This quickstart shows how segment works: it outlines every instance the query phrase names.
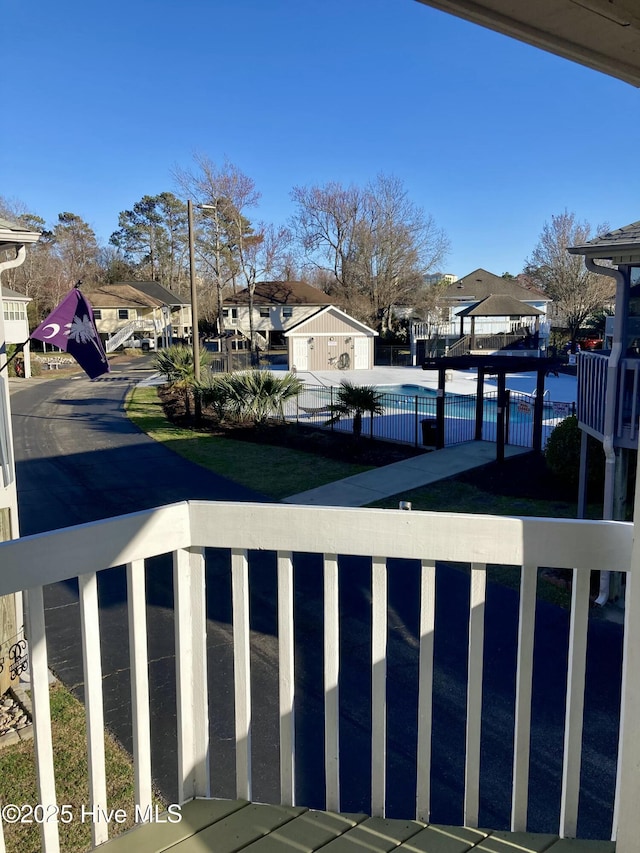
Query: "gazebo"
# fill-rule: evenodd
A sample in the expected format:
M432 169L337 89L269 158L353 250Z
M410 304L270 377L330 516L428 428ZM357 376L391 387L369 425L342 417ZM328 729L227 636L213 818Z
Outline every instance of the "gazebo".
M540 319L544 312L507 294L491 294L473 305L459 312L460 322L460 336L464 338L465 332L464 327L467 316L471 319L470 339L470 349L475 351L477 342L475 326L476 318L487 318L491 317L512 318L513 322L521 324L525 317L535 317L535 332L536 340L539 334Z

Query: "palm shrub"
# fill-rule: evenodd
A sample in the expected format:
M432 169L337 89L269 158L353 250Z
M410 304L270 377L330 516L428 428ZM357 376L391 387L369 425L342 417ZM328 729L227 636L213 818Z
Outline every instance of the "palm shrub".
M363 414L369 413L372 423L374 415L384 414L384 407L382 403L383 394L377 391L374 386L359 386L344 380L337 391L335 402L331 404L330 409L332 416L326 423L327 425L339 421L341 417L348 417L353 415L353 434L357 439L362 435L362 420Z
M194 384L194 391L201 401L201 406L212 411L217 420L222 421L230 408L231 391L228 381L229 374L220 374L216 375L209 375L198 383Z
M194 360L192 348L182 345L173 345L157 352L154 362L156 369L165 376L169 384L183 391L186 415L190 418L191 410L190 400L195 380ZM205 367L207 362L207 354L204 350L199 352L199 360L201 369Z
M248 372L223 374L216 376L199 386L199 391L203 405L212 408L219 420L228 415L244 422L252 422L257 426L262 426L270 417L284 418L283 406L286 400L296 396L302 388L302 382L291 374L277 376L269 371L252 370Z

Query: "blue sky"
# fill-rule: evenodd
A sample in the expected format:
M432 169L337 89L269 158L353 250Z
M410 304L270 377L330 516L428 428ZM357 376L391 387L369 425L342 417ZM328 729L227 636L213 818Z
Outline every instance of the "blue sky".
M118 214L145 195L177 190L171 174L175 167L191 168L196 151L221 164L226 157L254 179L263 199L253 218L283 224L292 212L291 187L333 181L363 184L380 172L401 177L413 201L423 207L448 234L452 247L444 268L462 277L480 266L496 273L519 272L533 249L545 221L566 208L595 225L621 226L640 219L637 160L640 149L639 91L626 84L408 0L113 0L103 3L69 0L55 4L38 1L25 12L20 3L9 4L3 13L5 78L16 90L3 109L0 193L54 223L61 211L75 212L90 223L103 243L117 227Z

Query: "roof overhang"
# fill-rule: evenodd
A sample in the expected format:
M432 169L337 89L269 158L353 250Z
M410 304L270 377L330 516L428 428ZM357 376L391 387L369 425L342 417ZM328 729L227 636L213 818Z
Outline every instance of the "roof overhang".
M635 0L536 0L532 2L521 0L417 0L422 3L527 43L552 53L640 87L640 4Z

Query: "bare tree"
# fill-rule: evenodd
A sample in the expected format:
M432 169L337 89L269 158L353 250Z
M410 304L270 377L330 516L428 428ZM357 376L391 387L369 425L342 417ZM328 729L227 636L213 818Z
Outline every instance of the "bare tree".
M222 308L226 289L230 287L235 291L240 270L239 244L254 233L250 222L246 215L247 211L258 204L261 194L256 190L254 181L236 166L226 160L220 167L205 155L194 155L194 169L189 170L178 168L174 169L174 178L184 194L195 202L197 210L195 248L198 262L204 279L211 282L215 296L214 310L220 334L225 330ZM198 205L205 205L205 209L199 210Z
M393 305L413 302L427 272L441 263L449 248L448 238L436 225L433 219L411 201L401 180L381 174L364 188L353 187L345 188L336 182L320 187L295 187L291 194L297 208L292 225L309 261L319 269L332 273L333 280L328 290L346 310L383 332L388 331L393 323Z
M613 295L613 286L610 278L595 274L586 269L582 256L569 254L566 248L582 244L595 236L591 224L577 220L575 213L566 211L551 218L551 222L545 223L537 245L526 263L526 275L551 299L570 334L573 352L578 331L586 319L603 308ZM609 230L608 224L602 224L595 231L598 235Z
M264 278L271 278L275 271L285 262L289 245L291 241L291 234L287 228L260 223L250 235L242 234L242 223L238 219L238 228L237 243L240 271L246 285L248 296L250 339L252 358L255 364L259 357L256 334L254 328L254 297L257 280Z

